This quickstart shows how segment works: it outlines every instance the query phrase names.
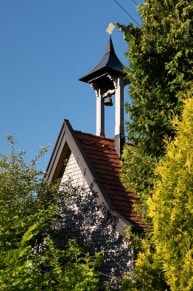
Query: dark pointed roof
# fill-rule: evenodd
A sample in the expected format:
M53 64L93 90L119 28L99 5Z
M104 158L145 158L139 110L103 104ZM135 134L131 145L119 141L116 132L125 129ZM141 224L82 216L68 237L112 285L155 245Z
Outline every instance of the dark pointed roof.
M103 57L99 63L86 75L80 78L79 80L88 83L92 83L92 81L101 76L105 76L103 75L106 74L112 73L116 75L124 75L124 66L118 58L115 52L111 36L110 35L106 51Z

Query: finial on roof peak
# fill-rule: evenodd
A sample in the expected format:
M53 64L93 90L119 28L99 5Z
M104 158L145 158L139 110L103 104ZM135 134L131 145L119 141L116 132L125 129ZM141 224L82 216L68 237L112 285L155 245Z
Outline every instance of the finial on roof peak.
M106 31L109 35L111 35L115 27L116 26L112 23L110 23L107 28Z

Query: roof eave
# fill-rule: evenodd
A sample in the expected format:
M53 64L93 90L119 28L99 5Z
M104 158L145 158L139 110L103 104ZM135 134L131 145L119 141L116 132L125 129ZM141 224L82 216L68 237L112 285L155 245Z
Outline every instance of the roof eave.
M115 69L111 67L104 67L97 71L92 72L80 78L79 77L79 81L85 82L91 84L89 83L93 83L93 80L103 77L105 74L106 76L110 74L112 75L121 76L125 76L125 73L120 70Z

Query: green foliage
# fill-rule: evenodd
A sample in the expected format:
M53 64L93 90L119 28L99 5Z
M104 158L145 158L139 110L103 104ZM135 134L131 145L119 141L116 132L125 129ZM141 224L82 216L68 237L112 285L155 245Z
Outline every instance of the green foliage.
M158 0L147 0L139 8L142 20L142 27L134 27L131 23L127 26L119 25L120 28L128 45L128 50L126 54L129 61L129 66L126 72L129 85L130 100L126 108L128 113L129 119L127 126L128 140L134 142L136 150L125 149L123 166L125 174L128 170L128 168L132 168L133 172L137 173L138 179L129 173L123 176L123 180L126 186L142 197L142 202L144 202L144 196L148 196L152 193L148 191L153 188L152 178L156 160L163 156L165 149L164 138L169 137L173 138L175 135L175 128L171 122L175 116L180 114L185 92L192 92L193 66L193 2L186 0L170 0L166 1ZM146 162L148 170L144 173L144 169ZM136 162L140 160L140 165Z
M193 185L193 99L186 100L182 117L182 121L174 120L177 125L177 135L173 142L167 142L167 151L164 160L159 163L156 170L159 176L152 199L149 199L150 213L153 220L153 237L156 250L156 256L162 264L162 267L165 272L165 276L169 285L171 286L171 290L193 290L193 238L192 234L193 216L193 197L192 193Z
M174 119L173 123L176 128L177 135L173 141L166 140L166 154L156 167L156 172L157 178L152 197L148 199L148 215L152 217L153 228L152 232L146 233L142 239L135 240L137 236L133 235L135 239L133 245L138 250L138 254L133 273L129 276L126 276L123 281L122 290L171 290L175 291L180 290L193 290L193 242L192 230L193 220L193 196L192 196L193 182L193 99L189 98L183 103L185 104L181 119Z
M178 128L173 120L177 117L180 121L184 101L192 96L193 62L193 2L188 0L146 0L139 8L142 23L140 27L135 27L131 24L126 26L118 25L121 30L128 45L127 57L130 65L126 70L126 77L129 84L130 99L126 107L129 118L127 126L128 140L134 143L134 147L126 146L123 153L123 169L121 173L122 181L126 187L133 191L141 201L139 212L143 218L153 220L153 230L141 240L141 244L136 262L134 271L131 277L127 277L124 281L125 290L184 290L192 290L192 241L191 236L192 214L191 210L192 206L191 189L192 189L191 158L192 130L186 125L189 134L183 130L178 120ZM165 140L171 141L176 140L167 149L166 161L162 162L155 173L156 164L164 157L166 149ZM176 131L178 135L181 130L184 137L184 142L177 144ZM154 194L154 186L159 176L161 177ZM149 203L151 208L151 216L148 211ZM186 123L190 124L191 120L186 119ZM185 138L186 134L189 135L189 141Z
M129 189L135 189L135 192L137 199L138 197L143 204L143 207L141 207L141 204L136 204L136 208L141 217L145 220L147 220L146 214L147 210L147 205L146 201L148 196L151 192L153 183L155 178L154 167L156 160L156 158L149 155L143 153L139 147L132 146L127 144L124 148L122 156L122 162L123 166L121 170L121 179L125 186Z
M29 166L24 162L24 152L15 153L15 143L12 137L8 137L11 147L9 156L1 154L0 161L0 267L0 290L51 290L95 290L98 282L98 275L95 269L99 265L101 258L100 254L90 257L72 240L64 243L57 246L52 237L53 229L58 217L58 206L60 202L60 195L70 195L70 188L68 185L67 190L58 191L58 185L49 185L44 178L44 174L36 169L37 162L46 149L42 149L39 155L31 162Z
M164 277L164 273L162 269L162 266L156 256L155 248L152 239L152 233L148 231L145 235L141 235L133 233L131 229L127 229L127 238L131 246L134 250L134 254L137 255L137 259L136 259L133 272L129 274L125 274L123 277L122 284L120 290L123 291L131 290L136 291L142 290L147 291L165 291L170 289L165 281Z

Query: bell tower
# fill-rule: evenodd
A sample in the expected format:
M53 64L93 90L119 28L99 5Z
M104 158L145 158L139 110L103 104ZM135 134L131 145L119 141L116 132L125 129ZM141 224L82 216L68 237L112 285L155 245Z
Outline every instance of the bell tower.
M104 115L105 113L104 106L113 106L112 96L114 95L115 105L115 127L114 131L115 137L115 147L117 152L119 156L121 155L122 145L124 142L124 88L125 84L124 79L125 74L124 71L124 67L116 55L113 44L112 39L110 33L106 51L103 57L99 63L86 75L78 79L91 85L95 92L96 96L96 135L101 136L105 136L105 132Z

